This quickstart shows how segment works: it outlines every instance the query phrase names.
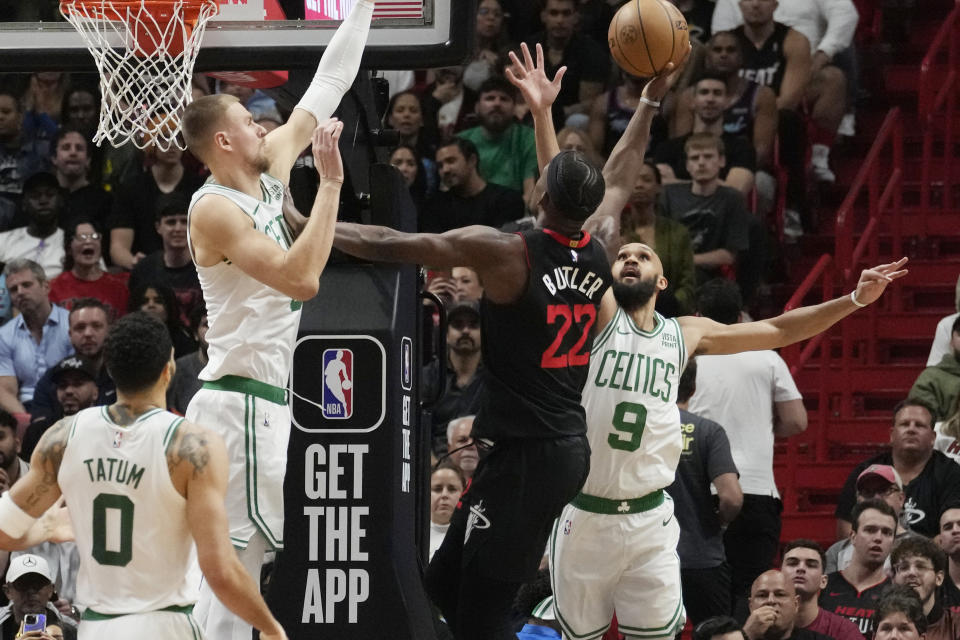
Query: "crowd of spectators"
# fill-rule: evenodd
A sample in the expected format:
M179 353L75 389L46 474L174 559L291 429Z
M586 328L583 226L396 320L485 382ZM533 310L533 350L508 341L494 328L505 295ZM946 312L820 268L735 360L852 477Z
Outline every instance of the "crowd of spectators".
M893 415L890 448L852 470L837 504L837 543L825 550L812 540L794 540L781 550L780 498L773 476L773 438L796 435L806 429L806 410L786 365L774 351L703 357L691 363L681 383L683 455L671 494L682 530L679 552L686 605L696 639L853 640L897 631L960 640L960 467L960 313L941 320L926 369ZM58 419L115 399L115 387L103 364L102 347L109 324L128 311L146 310L167 324L175 350L178 370L167 395L170 409L182 413L199 386L197 375L206 362L206 312L186 233L190 197L208 173L188 152L93 146L100 97L94 77L46 72L0 79L0 490L18 481L40 436ZM833 182L829 151L838 135L853 135L857 68L853 37L858 19L851 0L674 0L690 24L693 52L652 126L649 147L621 219L621 240L643 242L658 251L670 286L658 297L658 311L669 316L698 313L728 325L741 321L758 293L765 264L809 227L808 180ZM562 149L578 149L601 167L636 109L645 81L615 68L607 51L607 24L623 0L480 0L471 56L460 66L393 74L383 125L399 134L388 161L400 171L419 215L420 231L437 232L477 224L512 230L537 225L537 149L530 114L503 71L520 42L542 45L549 77L567 67L552 115ZM482 284L473 270L460 266L449 272L430 271L425 286L447 305L446 352L436 354L423 370L423 397L439 397L429 414L432 451L430 553L440 545L459 495L468 486L486 447L470 437L483 379ZM3 640L37 599L66 636L74 635L79 613L72 603L76 548L46 545L9 560L4 592L11 603L0 612ZM283 112L265 93L196 75L193 95L221 91L236 95L266 129L283 123ZM552 611L537 597L517 604L518 619L557 633ZM785 193L786 209L775 210L777 192ZM782 215L783 236L772 233Z

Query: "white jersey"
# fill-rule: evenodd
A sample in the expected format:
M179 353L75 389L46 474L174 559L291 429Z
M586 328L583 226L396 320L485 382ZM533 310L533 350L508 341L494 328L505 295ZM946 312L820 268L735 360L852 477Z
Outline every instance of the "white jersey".
M186 500L175 488L170 477L165 450L183 419L160 409L145 413L130 426L119 426L112 421L105 407L93 407L79 412L71 421L67 444L58 475L58 481L69 508L81 560L77 581L77 602L97 613L111 615L138 613L191 605L196 602L199 577L194 541L187 525Z
M225 260L211 267L196 266L208 314L209 329L207 335L209 362L199 374L200 380L213 381L230 374L253 379L281 388L286 387L292 363L292 351L298 329L302 304L252 278L231 262ZM201 198L213 193L226 198L241 208L252 220L256 229L272 239L286 251L294 241L282 214L283 182L266 174L261 174L260 181L262 199L257 199L236 190L213 183L206 184L194 193L190 205L190 211ZM188 225L188 241L195 261L195 256Z
M590 472L582 490L583 494L610 499L634 499L667 487L673 482L682 448L681 420L676 402L679 378L686 363L687 354L678 321L655 314L656 326L652 332L642 331L624 310L619 307L614 317L595 341L591 352L588 378L583 391L582 402L585 409L591 453Z

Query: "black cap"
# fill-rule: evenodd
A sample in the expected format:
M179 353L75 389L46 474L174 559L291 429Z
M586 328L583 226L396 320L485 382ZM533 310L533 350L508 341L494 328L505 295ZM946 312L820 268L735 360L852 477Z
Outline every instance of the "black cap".
M474 317L478 321L480 317L479 304L477 300L462 300L453 303L448 307L447 316L448 323L452 323L455 318L465 314L468 314Z
M22 191L25 192L29 191L34 188L42 186L53 186L59 189L60 185L59 182L54 174L47 171L37 171L24 180Z
M55 384L59 382L63 375L69 372L78 372L87 376L94 382L97 380L97 375L98 371L93 362L81 356L76 355L72 355L58 362L52 369L51 378Z

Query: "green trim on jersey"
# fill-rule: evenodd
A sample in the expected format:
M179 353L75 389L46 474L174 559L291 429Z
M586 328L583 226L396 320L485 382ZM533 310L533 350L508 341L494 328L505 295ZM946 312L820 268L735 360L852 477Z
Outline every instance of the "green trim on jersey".
M274 386L254 379L232 375L227 375L213 381L203 381L202 388L223 391L234 392L257 397L275 404L283 406L287 405L287 389Z
M67 439L67 443L72 440L76 433L79 413L75 414L68 435Z
M663 490L657 490L641 497L630 499L612 499L580 493L569 503L580 510L598 514L615 515L626 515L648 511L662 505L665 499Z
M193 603L190 605L174 605L160 609L149 611L134 612L122 614L103 614L88 608L84 610L81 616L81 620L103 621L110 620L130 615L136 615L144 613L163 612L183 613L188 615L192 614L194 607Z
M597 353L609 337L614 331L621 313L622 313L622 309L618 306L614 316L607 325L594 340L590 353L592 354Z
M675 327L678 338L679 360L678 364L681 375L683 370L684 369L687 361L687 356L685 344L682 331L679 322L676 318L669 319L672 321Z
M272 533L260 513L258 498L258 476L256 446L256 414L255 397L251 395L245 395L245 423L246 466L247 482L246 482L248 517L260 531L269 544L276 550L283 549L283 544Z
M678 600L677 606L668 623L660 627L642 628L644 627L631 627L623 624L618 621L618 628L624 631L627 636L649 639L656 638L673 638L679 631L678 627L682 627L681 619L684 619L682 598Z
M173 440L176 432L179 427L184 421L184 419L178 417L171 422L164 436L162 443L165 452L166 452Z
M122 429L126 429L154 415L159 412L163 412L164 410L158 408L152 409L142 414L135 419L134 422L129 425L118 425L111 417L108 410L108 405L101 406L101 415L105 421L111 425Z
M641 336L649 338L656 337L663 329L667 321L658 312L654 312L655 328L650 332L644 331L637 326L633 319L628 313L624 312L624 316L627 320L628 326L633 332Z

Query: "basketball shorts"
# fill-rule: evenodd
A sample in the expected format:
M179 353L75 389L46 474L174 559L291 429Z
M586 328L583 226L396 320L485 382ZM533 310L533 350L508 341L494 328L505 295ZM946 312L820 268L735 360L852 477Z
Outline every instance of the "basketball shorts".
M685 617L681 595L680 563L676 551L680 530L673 513L673 500L661 492L662 502L646 510L630 513L626 501L612 505L614 513L588 511L573 504L567 505L556 522L550 540L550 567L557 618L566 637L587 640L601 637L608 628L615 612L620 632L628 637L649 640L674 637L684 625Z
M205 637L200 627L194 619L192 613L185 611L162 610L98 619L90 619L85 616L77 628L77 640L103 640L107 638L136 638L140 640L201 640Z
M453 537L462 544L461 568L476 560L481 574L500 580L521 582L534 578L543 556L553 521L567 503L576 495L586 478L589 468L589 446L584 435L547 439L518 439L498 442L480 465L467 492L463 496L453 517L446 538ZM444 544L433 558L449 551Z
M235 547L244 548L256 531L260 531L273 549L282 549L284 511L283 484L286 467L287 449L291 425L289 407L248 393L201 388L187 407L186 420L208 428L223 436L229 460L229 479L225 504L228 516L231 541Z

